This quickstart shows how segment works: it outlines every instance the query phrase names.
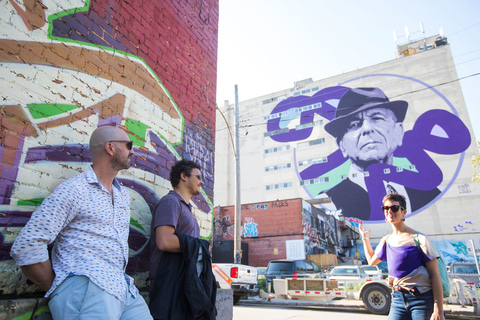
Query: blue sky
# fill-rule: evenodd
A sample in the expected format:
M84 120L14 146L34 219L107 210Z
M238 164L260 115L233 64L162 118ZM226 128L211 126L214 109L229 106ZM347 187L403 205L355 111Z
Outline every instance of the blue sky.
M412 40L424 37L419 28L422 21L426 37L438 34L441 27L449 42L476 139L480 139L480 0L437 1L341 0L332 1L322 0L220 0L219 42L218 51L217 104L223 107L225 99L234 104L235 98L234 85L238 85L240 101L249 99L293 87L293 82L309 78L314 81L395 59L396 48L393 36L394 29L401 44L406 42L405 27L409 28Z

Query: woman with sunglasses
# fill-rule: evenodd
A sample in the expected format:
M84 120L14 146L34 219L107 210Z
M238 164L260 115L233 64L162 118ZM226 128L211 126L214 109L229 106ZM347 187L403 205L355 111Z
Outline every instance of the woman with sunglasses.
M405 197L397 193L391 193L384 196L382 209L385 215L385 221L391 224L393 232L381 239L379 244L374 252L369 239L370 231L366 231L361 224L359 230L362 237L365 254L369 265L375 265L382 261L388 261L388 281L392 288L392 301L388 320L444 320L442 283L437 262L439 255L429 238L425 235L416 231L405 224L406 202Z

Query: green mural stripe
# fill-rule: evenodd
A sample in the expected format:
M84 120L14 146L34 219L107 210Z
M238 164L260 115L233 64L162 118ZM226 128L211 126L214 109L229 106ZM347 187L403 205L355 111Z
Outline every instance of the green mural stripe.
M38 119L55 116L60 114L65 113L78 108L77 105L71 104L28 104L27 106L31 114L34 119Z
M38 316L45 313L50 312L50 310L48 306L43 306L39 308L38 308L33 315L34 316ZM16 317L11 320L27 320L32 319L32 313L31 311Z
M26 199L18 200L17 203L18 206L40 206L44 199L45 198L34 198L30 199Z
M307 185L307 189L313 197L315 196L324 190L328 190L342 181L341 176L349 173L350 167L350 161L346 160L343 164L319 177L329 177L329 183L323 183L312 185Z
M142 230L142 231L146 231L145 230L141 224L134 219L132 218L130 218L130 223L131 225L136 227Z
M130 131L134 133L132 134L128 134L130 139L131 140L132 140L134 145L141 146L142 148L145 144L146 131L151 127L139 121L128 118L127 118L125 122L126 127Z
M28 312L22 315L16 317L11 320L27 320L32 319L32 312L30 312L32 311Z
M393 164L394 166L403 168L403 169L415 172L419 173L417 169L411 170L410 167L412 164L407 158L401 157L403 158L397 157L393 157Z

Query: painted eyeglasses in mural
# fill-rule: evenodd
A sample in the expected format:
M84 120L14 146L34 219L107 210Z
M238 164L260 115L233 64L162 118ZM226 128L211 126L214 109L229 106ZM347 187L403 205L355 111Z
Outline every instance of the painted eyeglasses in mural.
M295 166L301 184L310 197L324 199L323 207L328 210L341 211L345 216L372 222L385 220L380 208L381 200L388 193L397 192L407 196L407 209L410 215L416 214L435 202L446 192L457 176L461 166L464 154L471 141L469 130L460 119L453 105L437 90L418 80L402 76L382 74L363 77L368 77L406 81L427 91L436 107L430 109L415 101L415 93L407 95L409 101L389 98L380 87L355 87L337 86L324 88L311 96L297 96L282 101L276 105L267 124L267 132L280 132L269 137L278 142L290 142L321 138L319 143L309 143L309 149L318 157L310 161L300 161L296 158L298 151L294 149ZM338 149L328 155L318 149L331 150L317 145L326 142L322 135L329 139L334 138ZM435 160L435 155L449 155L456 165L447 166ZM324 127L315 125L324 123L322 118L328 120ZM300 125L291 126L299 121Z

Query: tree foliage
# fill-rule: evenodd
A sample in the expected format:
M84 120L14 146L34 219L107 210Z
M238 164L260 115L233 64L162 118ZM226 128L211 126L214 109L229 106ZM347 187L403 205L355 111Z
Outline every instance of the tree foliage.
M477 171L474 171L472 177L472 181L479 182L480 182L480 156L478 155L473 155L472 158L472 167L474 168L478 168ZM477 142L478 145L477 148L480 148L480 142Z

